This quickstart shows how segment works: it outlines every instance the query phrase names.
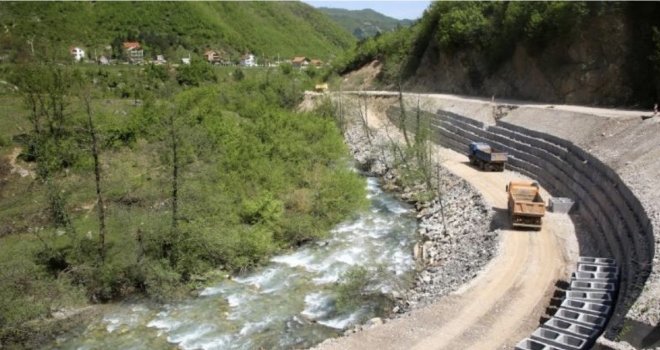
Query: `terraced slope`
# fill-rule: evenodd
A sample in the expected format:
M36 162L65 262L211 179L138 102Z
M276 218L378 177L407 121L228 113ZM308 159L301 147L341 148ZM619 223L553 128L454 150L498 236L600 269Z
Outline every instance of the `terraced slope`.
M510 153L509 168L536 179L554 196L570 197L576 200L577 206L574 216L581 255L604 256L615 258L621 266L621 284L619 297L606 333L606 337L627 336L620 333L627 319L639 321L652 327L659 321L658 306L660 302L658 295L658 239L654 233L658 231L657 192L652 191L654 180L652 173L659 165L649 159L657 158L660 149L657 139L650 138L649 132L660 130L660 121L651 119L644 121L633 113L610 111L608 116L596 116L597 111L576 107L578 114L560 106L553 112L554 106L539 106L497 105L481 100L467 101L450 97L435 106L441 109L426 114L437 143L462 153L466 152L469 141L483 141ZM470 117L456 113L469 110ZM390 116L396 119L397 111L391 111ZM598 158L584 149L599 154ZM601 159L606 159L611 166L606 165ZM613 171L612 166L619 167L618 171ZM564 139L572 138L576 143Z
M403 94L412 108L419 105L425 111L421 114L432 130L432 141L464 157L470 141L484 141L510 153L509 169L536 179L553 196L573 198L577 203L571 214L579 244L579 255L615 258L621 269L619 294L604 337L599 338L597 345L610 349L655 348L660 346L660 334L657 326L660 322L660 193L657 187L657 177L660 171L660 116L652 117L652 112L632 111L561 105L533 104L517 101L504 101L496 103L490 99L434 94ZM383 343L383 348L396 348L397 337L444 339L442 335L431 335L423 324L419 329L397 319L391 323L398 325L381 334L393 343ZM368 95L368 100L382 110L390 106L387 117L398 125L397 93L372 91L358 93ZM501 339L475 323L476 329L469 333L490 334ZM452 318L463 318L458 309L449 308ZM409 118L408 130L413 130L414 118ZM435 308L452 302L442 299ZM425 343L430 349L443 348L429 343ZM535 328L539 320L529 319Z

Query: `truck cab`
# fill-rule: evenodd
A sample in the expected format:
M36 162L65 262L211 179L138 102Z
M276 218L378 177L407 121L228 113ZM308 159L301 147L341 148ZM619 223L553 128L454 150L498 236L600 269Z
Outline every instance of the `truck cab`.
M472 142L469 146L469 150L468 157L471 164L477 166L482 170L499 171L503 171L509 155L507 153L492 148L489 144L481 142Z

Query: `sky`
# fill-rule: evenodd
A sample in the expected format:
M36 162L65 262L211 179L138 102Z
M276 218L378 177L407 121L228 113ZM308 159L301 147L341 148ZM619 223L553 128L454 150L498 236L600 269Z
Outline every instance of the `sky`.
M341 1L326 1L304 0L302 1L316 7L342 8L352 10L359 10L369 8L381 13L387 16L399 19L416 19L421 17L424 10L430 5L431 1L353 1L349 1L345 0Z

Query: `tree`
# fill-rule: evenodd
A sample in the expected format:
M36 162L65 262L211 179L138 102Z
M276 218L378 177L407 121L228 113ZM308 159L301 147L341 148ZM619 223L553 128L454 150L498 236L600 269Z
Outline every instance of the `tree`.
M177 73L177 80L180 85L191 86L199 86L203 82L216 82L217 78L211 66L204 61L197 59L193 59L190 65L183 65L178 68Z
M71 79L69 72L62 67L36 63L18 67L13 78L22 93L24 102L29 112L27 117L32 127L32 131L28 141L26 159L37 162L37 174L40 180L47 188L51 216L53 223L56 227L66 227L73 230L68 214L65 209L65 199L62 191L57 188L54 174L64 168L73 164L77 156L75 143L68 128L70 123L70 116L67 110L68 105L65 98L70 87Z
M99 256L102 263L105 261L106 251L105 241L106 235L105 210L101 186L101 172L99 156L100 151L97 136L97 132L94 124L91 103L92 99L91 92L91 86L83 82L82 78L79 79L80 87L79 95L85 111L86 117L86 130L89 136L91 145L90 149L92 154L94 166L95 184L97 200L97 212L99 220Z

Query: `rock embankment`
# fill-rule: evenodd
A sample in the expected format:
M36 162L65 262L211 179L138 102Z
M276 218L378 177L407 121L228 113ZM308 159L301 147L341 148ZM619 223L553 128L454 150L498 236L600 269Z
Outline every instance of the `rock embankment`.
M455 290L474 277L495 254L498 240L497 231L490 231L492 216L491 208L471 185L436 164L434 185L437 189L437 180L440 179L440 195L430 200L417 200L426 191L426 185L419 183L406 186L402 178L405 165L398 165L397 152L394 142L395 136L388 134L387 129L369 130L369 137L364 126L358 120L347 124L345 132L345 139L362 171L381 178L385 189L398 193L402 199L411 203L415 206L418 223L419 240L413 253L419 266L412 289L393 293L392 297L397 301L392 313L403 313L414 307L426 305Z

